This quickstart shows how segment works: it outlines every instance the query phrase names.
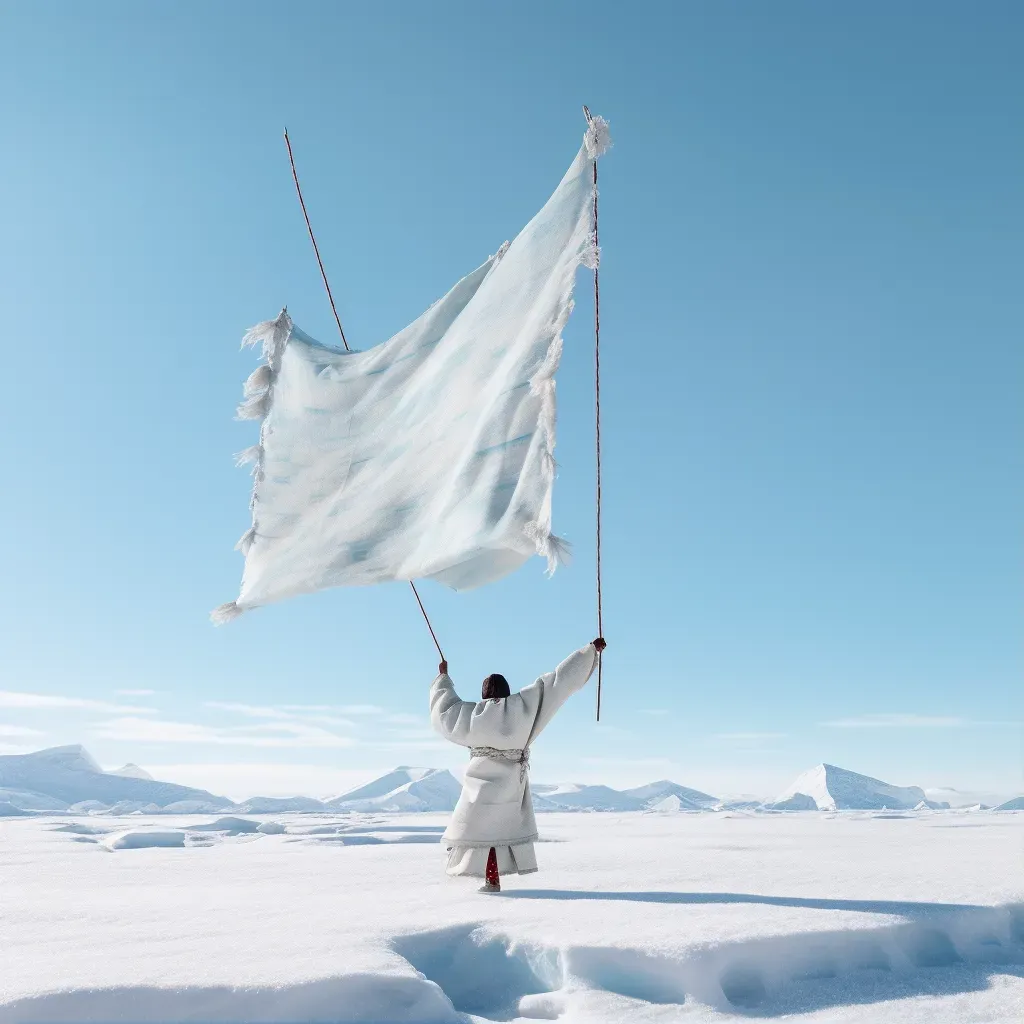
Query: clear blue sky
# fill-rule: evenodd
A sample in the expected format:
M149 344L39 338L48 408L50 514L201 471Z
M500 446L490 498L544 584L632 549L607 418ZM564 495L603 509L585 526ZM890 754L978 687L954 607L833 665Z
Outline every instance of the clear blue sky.
M330 341L334 330L290 182L281 126L291 131L307 198L350 341L364 348L388 338L522 226L551 192L580 143L583 101L610 120L616 145L602 165L607 663L604 724L594 727L592 691L572 702L537 746L535 778L636 783L664 776L714 791L771 793L821 759L899 783L1020 789L1024 480L1022 293L1024 147L1019 124L1024 13L1019 4L457 3L2 3L5 157L0 168L0 282L5 316L0 689L30 696L0 698L0 743L6 751L80 740L107 766L129 760L227 792L326 791L396 763L461 765L464 755L429 738L424 699L437 659L406 586L327 592L265 609L217 630L207 611L237 594L249 479L230 459L256 435L231 415L254 356L237 351L242 330L286 304L304 330ZM547 582L539 559L505 582L468 595L423 587L457 679L470 694L491 670L521 685L594 635L591 297L583 277L561 372L555 527L576 544L575 565Z

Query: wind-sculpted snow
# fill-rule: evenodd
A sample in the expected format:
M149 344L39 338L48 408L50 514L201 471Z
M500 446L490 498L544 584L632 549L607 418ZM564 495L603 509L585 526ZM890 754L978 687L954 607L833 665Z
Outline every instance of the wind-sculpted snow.
M185 847L185 832L176 830L130 829L110 835L101 841L104 846L111 850L119 850Z
M546 814L541 821L540 875L505 879L501 896L480 896L473 881L444 877L442 834L448 815L343 812L245 817L134 815L130 829L109 816L28 816L0 820L0 875L2 879L0 1024L131 1021L146 1022L426 1022L473 1024L516 1019L562 1019L568 1024L618 1024L623 1021L714 1024L797 1015L803 1024L1018 1024L1024 1017L1024 896L1018 862L1024 814L930 811L784 814L696 813Z
M443 989L457 1011L499 1022L521 1017L558 1017L572 1004L602 993L612 993L637 1003L684 1006L689 999L721 1013L756 1010L770 1016L812 1012L858 1002L875 1002L976 984L998 967L1024 968L1024 945L1016 933L1024 905L988 908L950 908L946 911L918 908L923 920L877 928L806 933L732 942L676 956L623 947L551 946L518 940L485 927L462 926L400 938L392 944L420 973ZM955 978L930 976L922 968L954 968Z

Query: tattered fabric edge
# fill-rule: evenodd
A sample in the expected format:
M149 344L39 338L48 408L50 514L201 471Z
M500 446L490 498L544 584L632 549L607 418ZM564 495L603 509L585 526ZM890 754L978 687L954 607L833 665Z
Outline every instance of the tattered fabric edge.
M599 115L593 115L590 119L584 137L584 143L588 156L593 160L601 158L610 149L613 144L610 133L609 121Z
M272 406L274 385L280 370L284 352L291 337L293 324L286 308L283 308L277 318L259 323L246 332L242 339L241 348L261 345L262 364L248 377L243 386L244 401L237 407L236 418L240 420L261 420L259 442L235 455L236 466L252 464L253 485L250 501L251 525L234 547L246 557L257 535L258 486L264 478L266 418ZM240 616L244 611L235 600L219 606L211 612L210 619L216 625L222 625Z
M542 470L546 479L546 493L538 519L524 524L523 533L534 545L536 553L547 560L546 574L550 577L560 565L567 565L571 559L571 543L552 532L552 494L557 465L554 457L556 425L555 376L563 350L562 332L574 307L572 282L556 322L554 336L544 361L530 381L531 392L541 398L539 429L543 439ZM252 524L235 546L246 557L257 535L257 489L264 476L264 437L265 421L272 404L273 386L280 369L282 356L292 333L292 322L285 307L275 320L260 322L243 336L242 347L262 344L263 364L247 378L243 388L244 400L237 409L237 419L259 419L261 423L259 443L236 454L236 465L252 464L253 487L250 505ZM589 159L596 162L613 145L607 120L595 114L590 120L583 141ZM577 265L597 271L600 261L595 214L598 192L596 182L591 191L589 236L577 257ZM218 626L241 616L244 610L234 601L219 606L210 613L211 621ZM507 240L490 259L495 266L510 248Z
M584 138L584 147L591 161L595 162L607 153L613 144L608 121L599 115L593 115L590 119ZM591 231L590 242L581 257L581 265L595 271L599 269L600 261L600 249L597 236L596 211L599 193L596 181L596 168L595 179L591 192Z
M547 560L546 576L551 577L560 565L567 565L571 560L571 543L552 532L552 497L557 465L554 455L556 440L556 404L555 375L560 364L564 344L562 334L575 305L573 297L575 282L573 278L555 325L554 337L543 362L530 381L531 392L542 400L538 426L542 439L542 470L545 476L545 497L537 519L526 524L522 530L535 547L536 553ZM590 160L595 161L605 154L612 145L609 124L602 116L594 115L590 120L584 138L584 147ZM591 190L591 200L588 211L590 227L587 240L577 257L577 265L597 271L600 261L595 211L599 193L595 182Z
M555 456L557 416L555 375L559 367L564 345L562 333L574 306L571 288L569 296L564 303L555 323L554 335L543 362L530 380L531 394L540 399L541 405L538 422L538 430L541 440L541 470L544 480L544 496L538 518L525 524L522 532L534 545L536 553L547 560L546 576L551 577L559 566L568 564L571 559L571 546L568 541L552 533L552 496L557 467Z

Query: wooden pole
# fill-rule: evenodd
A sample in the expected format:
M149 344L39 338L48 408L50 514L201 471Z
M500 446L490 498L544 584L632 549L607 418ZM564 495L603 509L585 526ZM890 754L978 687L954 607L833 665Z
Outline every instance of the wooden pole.
M603 638L602 561L602 476L600 378L600 301L599 276L598 192L598 161L595 157L593 169L593 242L595 255L594 276L595 376L595 429L596 451L596 584L598 636ZM600 722L603 674L603 652L598 651L596 720ZM584 105L583 110L589 126L593 124L593 119L588 107Z
M292 148L286 127L284 134L293 180L307 229L314 251L323 282L338 329L346 351L351 351L344 332L310 221L298 177ZM437 638L414 583L411 579L409 582L416 600L442 661L445 659Z

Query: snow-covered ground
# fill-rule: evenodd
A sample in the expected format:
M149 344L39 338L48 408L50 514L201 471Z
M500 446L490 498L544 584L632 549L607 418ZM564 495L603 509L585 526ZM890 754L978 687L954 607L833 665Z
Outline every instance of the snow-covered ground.
M540 1018L569 1022L722 1021L796 1014L804 1022L1018 1022L1024 1019L1024 814L932 811L915 813L663 814L546 814L541 817L540 875L506 879L502 896L479 895L469 880L447 880L442 871L443 815L290 815L215 823L215 817L49 815L0 820L0 1021L350 1021L461 1022Z

